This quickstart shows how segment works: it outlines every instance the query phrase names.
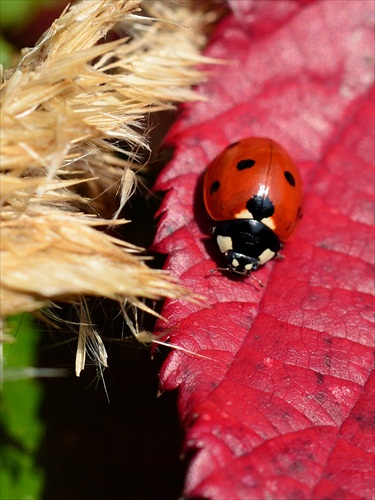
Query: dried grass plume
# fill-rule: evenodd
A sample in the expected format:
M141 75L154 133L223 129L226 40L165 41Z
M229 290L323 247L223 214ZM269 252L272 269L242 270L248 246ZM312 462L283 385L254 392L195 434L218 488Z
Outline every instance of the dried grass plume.
M109 297L120 302L141 305L141 298L178 297L188 293L161 271L149 269L136 247L113 237L97 228L124 223L115 219L134 191L136 180L136 167L141 160L139 152L149 150L145 117L154 112L172 108L174 103L195 99L191 86L205 76L196 69L196 64L206 60L199 53L205 42L207 26L218 16L213 2L203 2L200 9L192 2L117 0L82 0L69 8L51 26L34 48L24 50L18 67L5 71L0 95L1 111L1 317L25 311L35 312L57 300L85 304L85 296ZM118 202L111 221L99 215L102 205L113 207L113 198L116 193ZM85 324L89 325L89 313L83 305ZM99 194L101 205L95 203Z

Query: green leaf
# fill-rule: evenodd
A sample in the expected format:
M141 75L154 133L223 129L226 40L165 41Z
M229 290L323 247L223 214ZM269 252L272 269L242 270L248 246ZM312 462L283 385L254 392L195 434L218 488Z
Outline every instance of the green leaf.
M1 398L0 425L1 437L1 461L0 482L1 488L0 499L7 500L40 499L44 478L43 471L36 465L36 456L43 433L43 425L39 417L39 408L42 394L39 382L34 378L29 378L35 364L37 341L37 328L30 315L21 315L8 319L7 326L15 342L4 344L3 379Z
M40 7L42 5L48 2L45 0L0 0L0 22L2 27L9 26L20 26L24 22L28 20Z
M9 65L12 54L15 52L14 49L11 44L10 44L2 37L0 37L0 64L7 68Z

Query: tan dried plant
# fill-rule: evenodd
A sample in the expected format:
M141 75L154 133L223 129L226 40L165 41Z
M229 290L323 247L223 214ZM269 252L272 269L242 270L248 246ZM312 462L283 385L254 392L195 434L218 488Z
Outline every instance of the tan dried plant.
M121 303L144 307L142 300L188 296L189 292L172 280L162 271L149 268L137 247L97 229L125 222L116 218L134 191L136 183L136 167L140 160L139 150L149 150L145 117L156 111L170 109L175 103L197 98L190 87L205 76L196 69L196 64L205 60L199 53L206 40L205 29L218 15L213 2L203 2L201 9L194 0L182 2L127 0L82 0L65 10L32 49L24 49L18 66L4 73L1 93L1 318L20 312L36 312L58 300L80 305L82 314L76 374L83 370L87 338L97 333L92 329L85 296L108 297ZM99 215L101 206L113 206L113 198L117 193L118 205L110 221ZM109 32L119 34L123 38L107 41ZM105 349L98 362L106 366ZM126 153L125 160L117 154ZM100 194L100 206L95 201Z

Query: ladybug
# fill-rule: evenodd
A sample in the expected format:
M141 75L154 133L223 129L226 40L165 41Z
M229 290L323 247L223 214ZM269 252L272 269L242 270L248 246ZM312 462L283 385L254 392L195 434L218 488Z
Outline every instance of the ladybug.
M203 186L205 207L210 217L219 223L211 229L220 250L224 256L227 267L219 270L228 270L243 276L247 276L259 267L275 257L292 234L302 215L302 187L299 171L283 147L271 139L258 137L243 139L228 146L208 167L205 173Z

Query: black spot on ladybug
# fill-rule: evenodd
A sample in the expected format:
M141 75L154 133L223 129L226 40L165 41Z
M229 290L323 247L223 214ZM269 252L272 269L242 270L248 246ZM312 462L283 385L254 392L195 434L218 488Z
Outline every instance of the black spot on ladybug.
M284 171L284 175L288 183L293 187L295 186L295 181L294 177L291 172L287 171Z
M246 209L252 214L254 219L259 221L265 218L269 217L273 215L275 210L274 206L271 200L267 197L262 196L258 195L255 195L251 198L250 198L246 204Z
M247 169L253 167L255 164L255 160L251 159L244 159L246 160L242 160L237 163L237 168L239 171Z
M218 180L214 181L211 185L210 189L210 193L211 195L217 191L220 187L220 182Z
M240 141L237 141L233 143L226 147L228 148L225 149L229 149L232 148L238 144L239 144Z

